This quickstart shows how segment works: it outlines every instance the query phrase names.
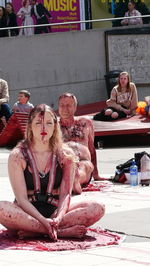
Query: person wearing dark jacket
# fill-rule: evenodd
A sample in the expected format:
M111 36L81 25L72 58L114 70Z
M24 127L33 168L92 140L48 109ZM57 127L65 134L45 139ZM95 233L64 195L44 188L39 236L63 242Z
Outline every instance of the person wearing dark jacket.
M3 6L0 6L0 28L4 28L7 27L7 22L6 18L5 9ZM0 37L7 37L8 35L8 31L6 30L0 30Z
M38 4L36 0L32 0L31 2L32 6L31 12L31 16L34 16L36 20L36 24L39 25L45 24L49 24L48 17L51 18L51 15L49 11L45 8L43 4L39 3ZM50 26L46 26L42 27L36 27L35 30L35 34L39 34L45 32L43 33L48 33L50 30Z
M19 26L17 24L17 17L14 11L14 9L12 3L7 3L6 8L7 25L7 27L15 27ZM17 29L11 29L10 31L10 35L13 36L17 36L19 34L19 30Z

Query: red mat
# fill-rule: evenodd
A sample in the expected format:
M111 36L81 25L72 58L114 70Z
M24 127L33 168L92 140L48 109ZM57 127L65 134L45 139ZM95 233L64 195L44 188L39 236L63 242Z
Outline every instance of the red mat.
M37 238L32 239L20 240L13 236L10 231L6 230L0 230L0 250L21 250L42 251L58 251L67 250L86 249L91 248L99 246L116 245L123 241L123 237L117 234L114 234L104 230L100 229L95 229L89 228L86 235L85 235L84 239L60 239L56 242L52 242L47 238L40 238L42 239Z
M106 181L102 182L104 181L96 181L92 183L91 183L84 187L82 189L83 192L94 191L101 191L105 188L112 186L112 182ZM105 180L107 180L106 178Z
M135 134L147 133L150 132L150 120L149 118L136 114L138 115L136 115L132 117L121 119L114 121L109 122L103 121L93 121L95 136L110 136L112 135Z

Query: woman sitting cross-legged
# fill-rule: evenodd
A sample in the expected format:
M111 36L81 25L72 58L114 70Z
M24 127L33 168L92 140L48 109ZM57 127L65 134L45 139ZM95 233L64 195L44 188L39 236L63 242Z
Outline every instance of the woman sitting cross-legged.
M15 231L20 238L36 236L37 235L47 235L52 240L56 240L60 237L73 237L82 238L86 233L87 228L99 220L104 214L104 205L90 200L91 201L74 202L75 197L71 197L72 189L75 175L76 165L76 160L75 155L68 145L63 144L58 121L56 115L50 107L44 104L41 104L34 107L30 114L27 129L27 135L26 139L16 146L11 152L9 158L8 167L10 180L15 196L15 200L13 203L6 201L0 201L0 223L10 230Z
M116 120L122 118L126 118L127 116L131 116L135 114L136 112L137 105L138 101L137 90L135 84L132 82L130 82L130 77L128 73L129 72L120 72L118 80L118 84L112 89L110 97L106 102L107 107L93 117L94 120L105 121L111 121Z

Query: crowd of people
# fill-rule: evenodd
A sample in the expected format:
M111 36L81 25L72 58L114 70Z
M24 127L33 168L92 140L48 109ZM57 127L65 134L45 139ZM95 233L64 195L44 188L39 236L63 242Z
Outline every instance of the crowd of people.
M90 182L92 178L97 181L103 180L98 173L96 153L94 145L94 131L92 121L88 118L75 116L77 105L77 99L74 94L67 92L59 96L58 103L58 107L59 117L51 107L45 104L39 104L34 107L29 101L30 95L29 90L21 90L18 95L18 100L13 106L11 111L8 104L9 98L8 83L4 80L0 79L0 117L5 116L7 122L13 112L27 112L29 116L25 138L11 151L8 162L8 169L10 181L15 197L14 202L0 201L0 223L13 232L20 238L26 238L43 235L56 242L59 237L70 238L82 238L86 234L87 228L97 222L103 217L105 210L104 205L93 200L79 201L74 201L74 195L82 194L82 188ZM136 87L134 83L130 81L130 75L126 72L121 72L118 79L118 84L112 89L110 98L106 102L108 107L103 112L104 120L111 121L134 114L137 106L138 100ZM147 111L150 117L150 106L148 106Z
M0 6L0 28L13 27L18 26L18 18L20 18L22 22L21 25L24 26L34 25L35 24L40 27L27 27L18 29L2 30L0 32L0 37L23 35L30 36L34 34L38 34L51 32L51 26L40 26L40 25L44 24L48 24L52 22L52 17L49 11L45 7L42 3L38 3L37 0L22 0L22 7L17 11L15 11L13 6L11 2L7 2L6 7ZM147 7L144 1L138 0L125 0L121 1L115 2L114 7L114 17L116 18L125 16L126 18L122 20L116 20L111 23L113 27L119 26L136 25L141 24L145 24L149 23L150 17L140 18L141 15L150 15L150 11ZM137 16L137 18L129 18L132 16Z
M37 0L22 0L22 6L16 13L15 11L12 3L11 2L7 2L6 7L0 6L0 28L12 27L16 27L19 26L18 23L18 18L20 18L22 22L21 21L22 25L20 26L24 26L35 25L33 24L39 25L39 26L40 27L27 27L18 29L2 30L0 32L0 37L14 36L21 35L30 36L34 34L49 33L51 30L50 26L40 26L40 25L44 24L49 24L50 22L49 18L50 19L52 18L50 12L46 9L42 3L38 3Z

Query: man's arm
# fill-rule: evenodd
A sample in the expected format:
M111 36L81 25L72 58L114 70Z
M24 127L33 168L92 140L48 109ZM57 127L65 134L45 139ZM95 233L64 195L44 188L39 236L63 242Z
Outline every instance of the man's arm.
M51 16L50 12L46 9L44 5L40 4L38 4L42 7L40 8L43 9L43 13L45 13L48 17L52 17Z
M8 84L5 80L1 80L0 83L1 89L1 93L0 104L1 104L5 103L9 101L9 97Z
M31 9L31 16L35 16L34 10L34 6L32 6Z
M91 120L87 121L88 123L88 125L87 125L89 128L88 143L88 147L91 154L91 162L93 163L94 169L92 175L94 179L95 180L99 181L103 179L100 177L98 173L97 162L97 158L96 151L94 145L94 128Z

